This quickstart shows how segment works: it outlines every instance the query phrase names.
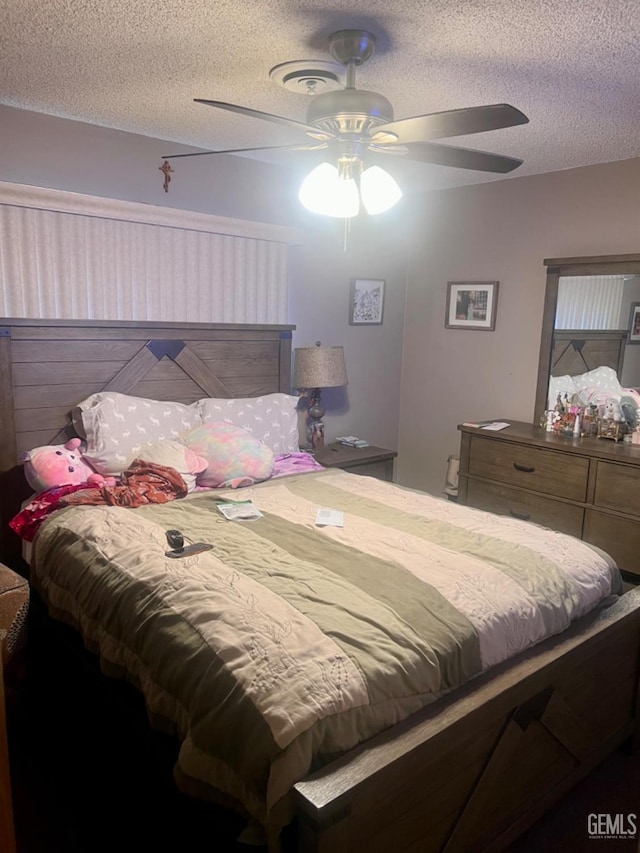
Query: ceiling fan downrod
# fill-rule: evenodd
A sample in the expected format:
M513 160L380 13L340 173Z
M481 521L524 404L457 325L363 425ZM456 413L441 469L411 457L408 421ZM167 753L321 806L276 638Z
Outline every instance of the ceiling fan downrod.
M347 70L346 88L317 95L307 109L307 123L333 134L361 137L375 127L393 121L394 116L392 106L386 97L377 93L355 89L355 69L369 59L374 53L376 40L372 34L362 30L341 30L331 35L329 41L329 49L334 59L346 66ZM397 137L391 134L388 141L394 141Z
M357 66L364 64L375 52L376 39L374 35L364 30L349 29L335 32L329 37L329 50L334 59L347 67L346 89L355 89L355 70Z

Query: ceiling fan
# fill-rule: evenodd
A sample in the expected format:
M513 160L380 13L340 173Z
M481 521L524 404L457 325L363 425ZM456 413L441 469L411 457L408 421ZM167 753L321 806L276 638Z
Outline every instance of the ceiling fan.
M489 131L527 123L528 119L521 111L508 104L497 104L452 110L395 120L391 103L383 95L355 88L355 69L373 56L376 38L368 31L348 29L335 32L329 37L329 50L334 59L346 67L346 88L315 94L308 107L306 123L226 102L195 98L199 103L285 126L307 137L307 141L281 145L167 155L164 160L210 154L238 154L254 151L328 151L327 159L338 165L322 164L334 171L318 174L312 194L336 195L340 185L343 190L350 184L351 203L341 210L359 208L357 181L368 212L378 212L392 206L402 193L393 179L377 164L392 155L431 164L497 173L508 173L522 164L520 159L492 153L436 143L432 140ZM366 198L366 185L378 188L367 195L380 197L380 180L395 199L377 210L374 200L370 211ZM301 190L301 202L314 210L311 198L304 199L305 183L322 167L318 166L308 177ZM329 215L352 216L353 212L335 213L321 204L315 211ZM390 180L394 187L382 178L381 174Z

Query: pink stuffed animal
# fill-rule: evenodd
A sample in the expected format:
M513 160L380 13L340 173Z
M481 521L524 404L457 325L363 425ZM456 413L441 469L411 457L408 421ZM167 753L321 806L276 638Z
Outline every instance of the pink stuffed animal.
M23 455L25 477L30 486L38 493L57 486L83 484L99 486L116 484L115 477L106 478L96 473L83 458L80 448L81 442L80 438L74 438L61 445L53 445L37 447Z

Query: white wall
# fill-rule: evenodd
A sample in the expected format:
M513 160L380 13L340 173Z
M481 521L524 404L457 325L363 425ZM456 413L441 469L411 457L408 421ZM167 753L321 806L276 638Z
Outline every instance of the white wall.
M348 239L348 250L343 252L341 228L318 230L292 253L293 274L297 284L291 290L291 319L297 323L294 346L312 346L320 339L323 345L344 347L349 384L345 389L326 389L321 396L326 410L325 427L328 440L342 434L354 434L367 438L371 444L396 449L398 440L398 420L406 280L406 248L400 220L386 219L367 222L366 227L353 227ZM351 278L385 279L385 298L383 324L374 326L348 325Z
M529 420L533 417L546 271L543 259L640 252L640 160L634 160L501 181L431 194L416 206L409 264L400 414L399 477L407 485L442 493L447 456L459 450L458 424L466 420L496 418ZM444 329L447 280L496 280L500 281L495 332Z

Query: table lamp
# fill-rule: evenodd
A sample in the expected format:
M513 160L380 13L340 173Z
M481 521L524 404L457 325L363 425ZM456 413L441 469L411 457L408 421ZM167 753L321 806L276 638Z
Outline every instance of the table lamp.
M306 390L309 396L308 419L308 426L310 434L310 442L313 448L324 447L324 425L322 421L325 411L321 403L321 388L346 386L348 382L343 347L322 347L318 341L315 347L295 348L294 378L293 383L298 390Z

